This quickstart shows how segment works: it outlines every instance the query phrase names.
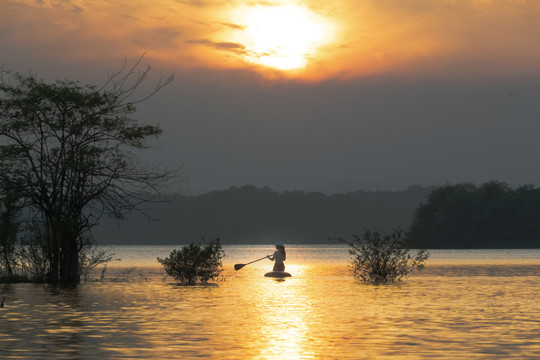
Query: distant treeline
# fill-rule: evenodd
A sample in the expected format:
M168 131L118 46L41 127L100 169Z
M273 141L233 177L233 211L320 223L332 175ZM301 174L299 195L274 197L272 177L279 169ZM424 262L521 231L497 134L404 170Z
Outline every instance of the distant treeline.
M540 247L540 189L530 185L522 186L515 189L502 182L491 181L480 185L472 183L465 183L443 186L433 190L425 203L417 208L409 233L409 237L414 247L425 248L536 248Z
M502 182L491 181L480 185L465 183L435 187L412 186L402 191L359 191L342 194L328 195L316 192L288 191L279 193L267 187L259 188L249 185L210 192L199 196L165 195L156 203L150 204L148 213L155 221L137 213L120 222L105 218L93 233L99 244L184 244L198 240L203 236L210 238L220 237L222 244L271 244L277 241L288 243L329 243L329 237L349 238L353 232L361 232L366 228L387 231L400 227L407 230L411 248L540 248L540 189L530 185L522 186L514 189Z
M261 188L249 185L195 196L167 195L162 198L162 202L149 204L149 215L159 221L152 221L139 214L135 214L120 223L110 219L103 219L101 224L93 231L98 244L184 244L197 240L206 235L208 238L219 237L223 244L243 244L272 243L279 241L286 243L329 243L328 237L341 237L348 238L354 232L361 232L366 228L389 231L396 227L408 228L412 220L415 210L427 197L433 188L412 186L402 191L360 191L331 195L314 192L288 191L279 193L267 187Z

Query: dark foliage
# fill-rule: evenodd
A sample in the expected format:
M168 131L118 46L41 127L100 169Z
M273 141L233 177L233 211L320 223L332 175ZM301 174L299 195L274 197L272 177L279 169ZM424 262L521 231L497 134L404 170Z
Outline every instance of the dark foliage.
M422 270L424 267L424 262L429 258L429 253L424 250L418 251L416 255L412 256L409 249L406 248L406 241L403 230L397 229L390 234L382 234L376 231L372 231L366 230L363 235L353 234L353 241L338 239L350 245L349 253L353 256L351 263L351 268L355 278L363 282L370 283L386 283L400 281L410 273L415 270Z
M182 284L193 285L197 283L206 283L210 280L217 280L220 274L223 270L221 260L224 256L224 252L222 249L219 239L215 239L205 245L193 243L183 247L179 250L173 250L168 258L163 259L157 258L158 261L164 266L166 273Z
M480 185L472 183L449 184L436 189L429 195L427 202L418 207L408 234L413 246L427 248L540 248L540 189L530 185L522 186L515 189L502 182L491 181Z
M0 274L4 273L8 277L13 277L15 274L15 270L19 264L17 253L17 248L18 240L17 236L19 231L20 225L18 218L21 210L20 207L18 195L12 192L7 192L7 193L0 202Z
M103 238L109 236L111 244L145 243L149 238L154 239L155 243L166 244L179 238L188 239L197 239L202 233L211 237L221 236L223 243L247 244L260 243L273 243L277 239L286 243L328 243L328 236L346 237L352 229L375 228L390 232L394 226L408 227L419 204L425 201L431 189L417 186L412 186L402 191L357 191L344 194L327 195L315 192L293 191L278 192L266 187L260 188L250 185L207 193L196 196L167 195L160 198L167 201L155 204L149 215L161 221L149 223L141 216L135 213L129 222L120 223L120 232L115 222L109 221L96 229L96 234Z
M140 209L139 205L149 198L141 198L141 194L153 194L162 182L169 179L173 173L140 167L131 151L148 148L147 139L158 135L162 132L158 126L140 125L131 116L135 110L135 105L151 96L171 81L172 77L164 78L148 96L138 99L131 98L150 70L136 71L140 59L133 68L126 67L111 76L103 87L81 84L77 81L61 80L49 83L37 78L32 74L25 75L0 69L0 194L12 191L17 193L31 221L40 224L46 245L49 282L75 283L80 281L79 254L87 244L85 239L104 213L120 219L130 211Z

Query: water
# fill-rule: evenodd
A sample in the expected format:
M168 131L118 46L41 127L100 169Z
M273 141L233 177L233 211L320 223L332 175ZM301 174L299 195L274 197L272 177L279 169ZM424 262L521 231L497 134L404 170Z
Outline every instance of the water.
M154 258L167 256L174 247L117 247L113 250L121 261L114 261L105 272L106 281L83 283L74 289L56 288L47 285L19 284L0 284L0 296L6 296L6 307L0 310L0 358L57 359L135 359L139 358L174 359L208 358L219 359L475 359L540 358L540 250L433 250L424 272L411 276L404 284L372 286L358 284L352 278L347 266L348 252L345 246L297 246L288 246L286 269L294 275L283 282L261 276L272 268L272 262L265 260L251 264L236 273L232 268L233 263L245 263L271 253L274 248L267 246L226 246L224 279L212 285L189 287L176 285L167 277Z

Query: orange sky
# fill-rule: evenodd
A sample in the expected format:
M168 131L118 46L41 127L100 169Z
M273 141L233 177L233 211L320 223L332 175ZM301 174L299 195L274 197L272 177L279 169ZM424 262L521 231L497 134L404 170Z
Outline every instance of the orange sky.
M137 57L146 52L147 61L173 71L194 67L216 69L250 69L269 77L288 77L310 79L348 78L366 75L395 74L401 75L438 74L442 76L455 73L489 75L504 73L537 73L540 68L540 37L533 34L540 34L540 0L331 0L292 1L286 0L253 2L200 0L76 0L66 1L44 0L4 0L0 6L0 46L14 51L0 55L1 64L16 68L20 61L16 58L22 54L55 63L94 62L109 63L114 60ZM304 55L305 64L293 71L284 71L257 64L256 56L265 57L264 52L255 53L252 42L247 35L249 20L242 14L257 8L263 12L281 6L296 6L303 9L325 29L325 38L309 46ZM281 26L276 20L276 30Z

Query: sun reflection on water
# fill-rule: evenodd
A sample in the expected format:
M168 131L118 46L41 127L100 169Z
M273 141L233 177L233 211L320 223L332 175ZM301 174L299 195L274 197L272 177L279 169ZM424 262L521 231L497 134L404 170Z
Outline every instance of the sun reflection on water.
M257 311L256 322L260 324L258 331L260 357L267 359L298 359L310 351L305 347L308 341L309 319L311 312L310 303L304 288L298 285L297 281L291 277L285 280L268 279L254 290L254 294L251 298L252 304ZM301 266L288 266L287 270L301 277L305 268Z

